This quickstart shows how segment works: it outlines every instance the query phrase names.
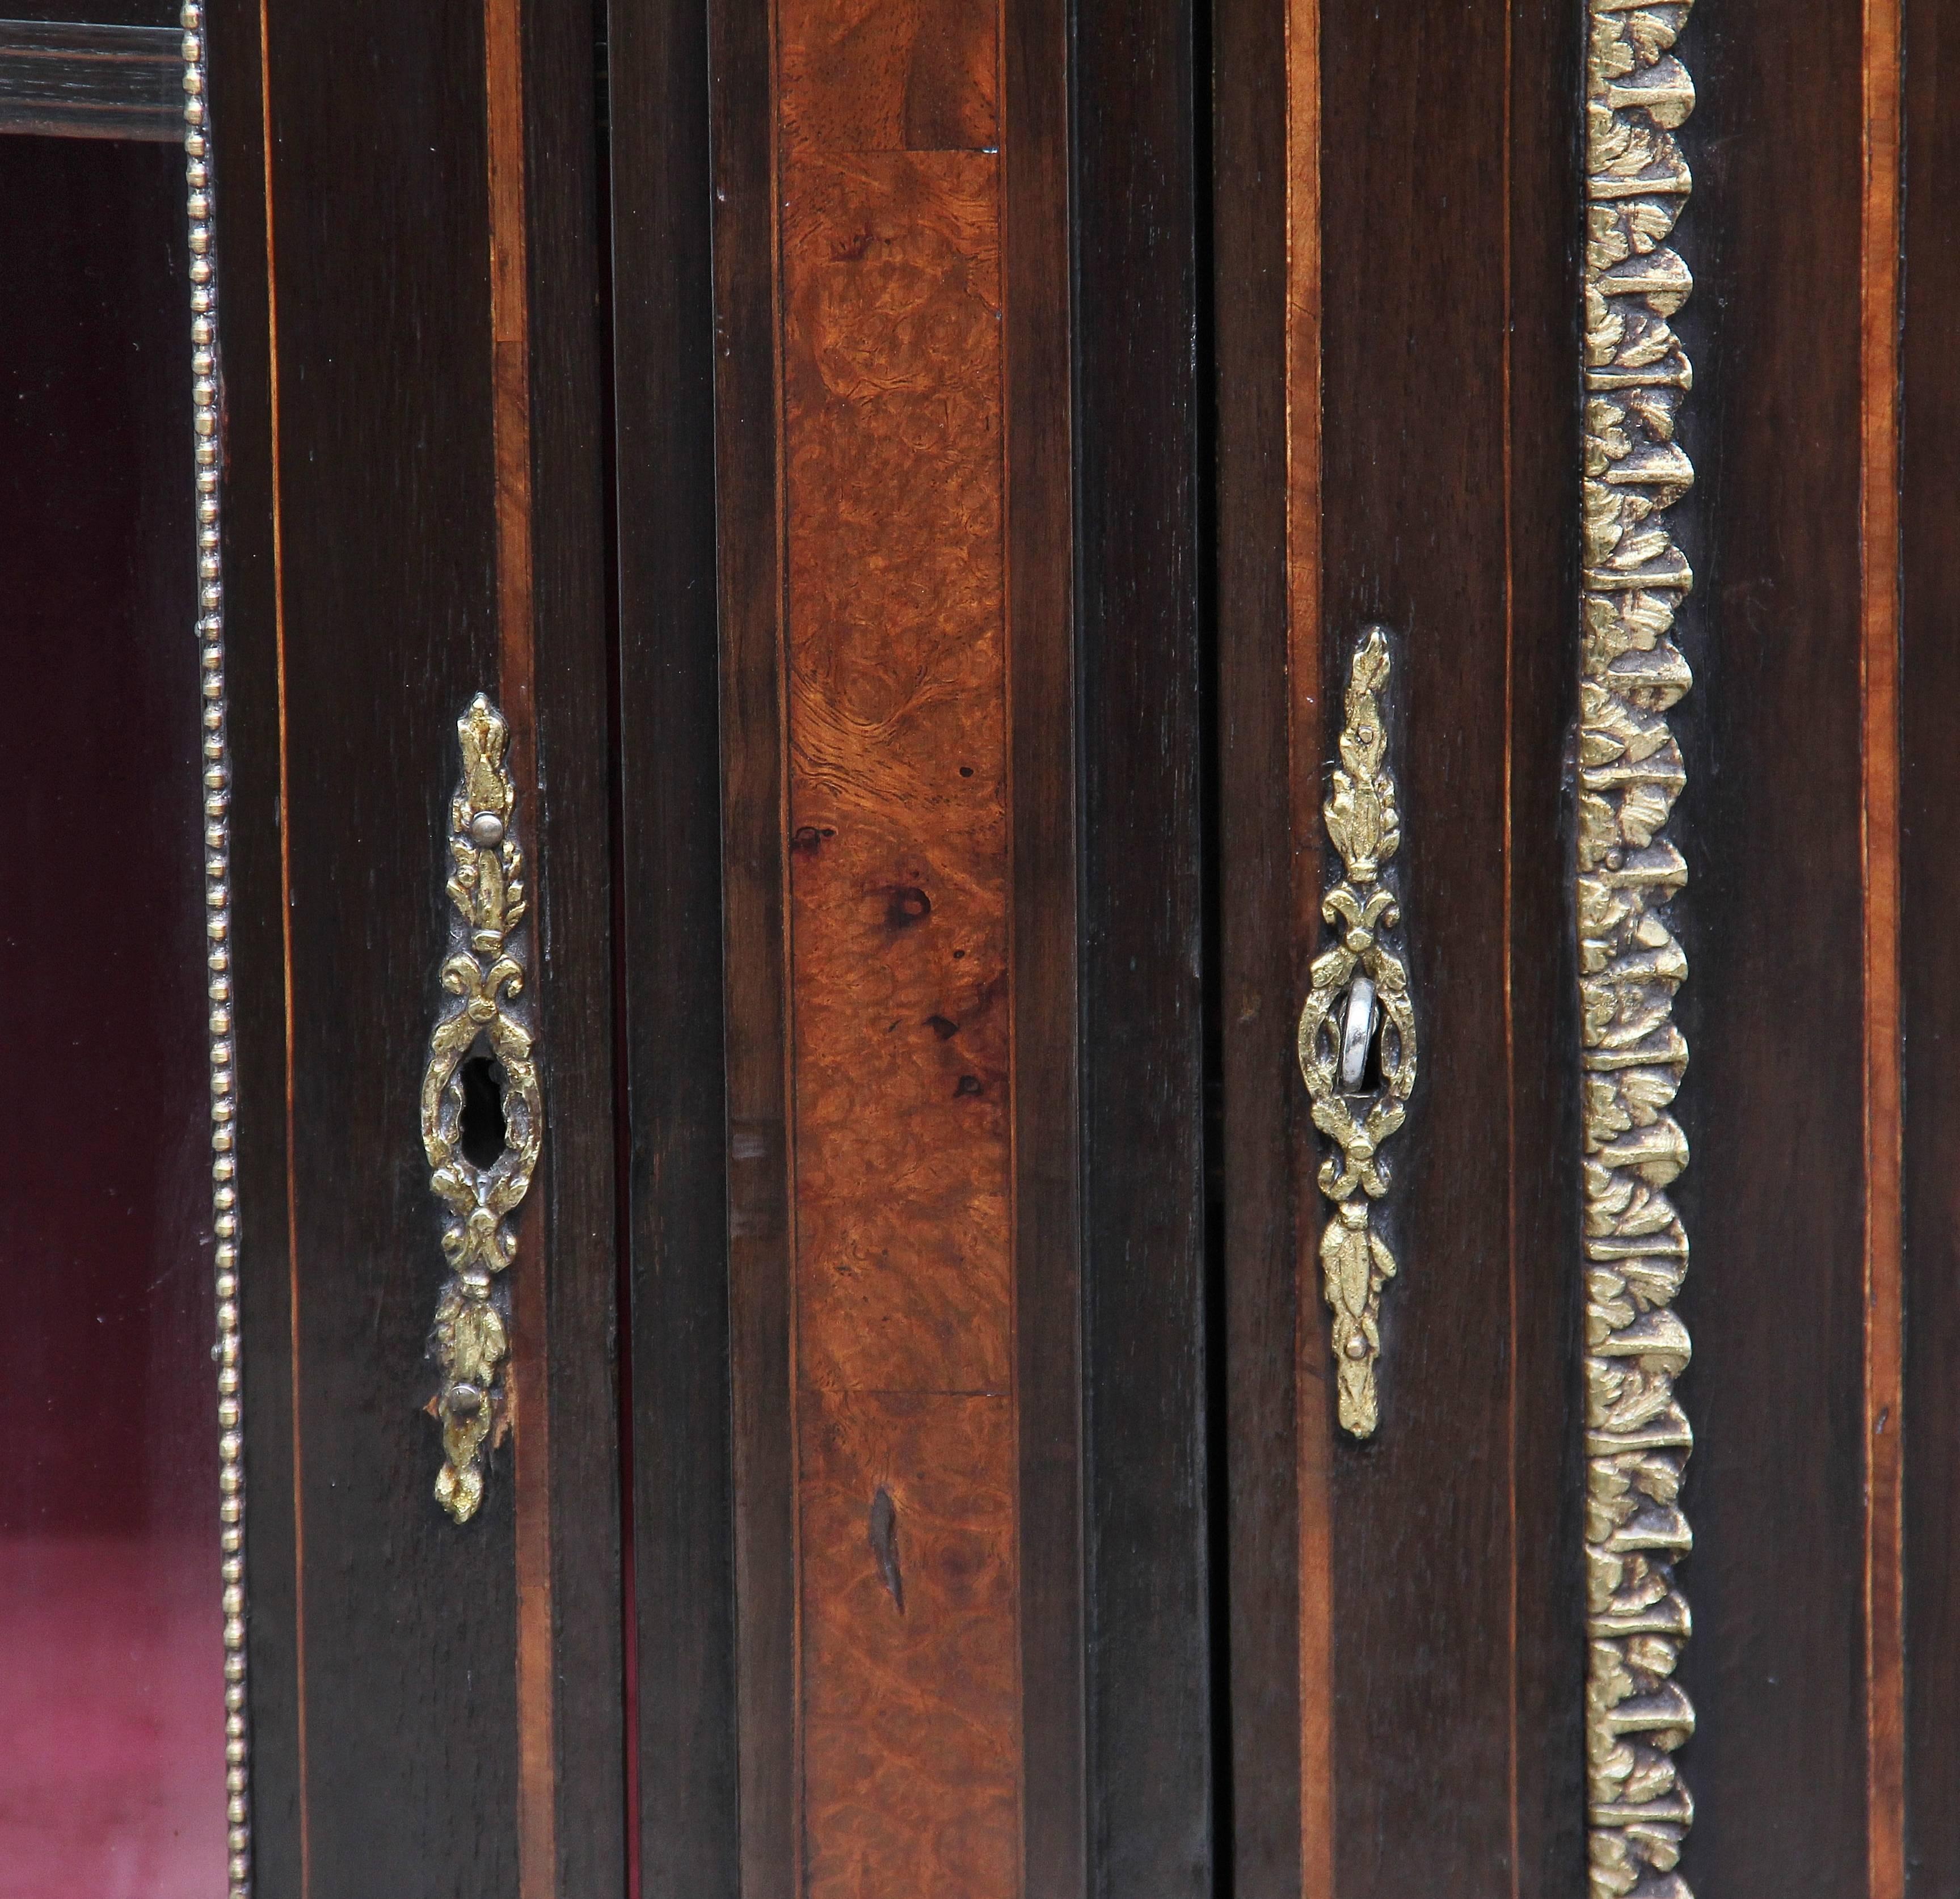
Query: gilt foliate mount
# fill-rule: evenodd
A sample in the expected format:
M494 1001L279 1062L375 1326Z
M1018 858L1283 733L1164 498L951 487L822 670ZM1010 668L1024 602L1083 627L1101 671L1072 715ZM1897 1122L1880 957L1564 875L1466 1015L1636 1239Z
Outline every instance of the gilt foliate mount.
M1319 1244L1340 1427L1358 1439L1372 1436L1379 1420L1376 1377L1382 1291L1398 1268L1370 1210L1389 1191L1389 1172L1379 1149L1402 1126L1417 1070L1417 1032L1405 965L1395 944L1402 919L1398 895L1386 869L1402 842L1396 781L1386 765L1387 737L1382 703L1392 664L1382 628L1366 628L1351 659L1337 767L1322 815L1344 872L1328 888L1321 910L1336 940L1316 958L1297 1030L1297 1053L1316 1125L1337 1149L1318 1171L1319 1190L1333 1205Z
M1584 262L1585 460L1576 887L1583 1074L1588 1668L1586 1706L1590 1889L1594 1899L1691 1899L1677 1867L1694 1808L1673 1757L1694 1731L1694 1710L1672 1678L1691 1618L1674 1572L1692 1541L1678 1500L1692 1436L1673 1388L1690 1358L1689 1338L1672 1306L1688 1268L1688 1238L1666 1191L1687 1163L1687 1143L1669 1109L1685 1074L1688 1052L1672 1010L1687 966L1672 920L1687 867L1666 829L1685 782L1682 756L1666 718L1691 682L1671 631L1693 577L1668 523L1668 511L1691 490L1694 471L1676 439L1676 417L1692 383L1689 361L1670 323L1692 288L1688 269L1667 241L1689 195L1690 172L1674 135L1695 103L1692 81L1672 50L1690 5L1589 0L1586 85L1586 244Z
M504 1277L517 1250L513 1217L529 1190L541 1149L543 1115L530 1023L522 1007L528 956L522 926L528 911L523 854L514 833L515 786L504 762L510 736L505 720L479 693L457 723L463 772L449 810L450 937L439 976L446 999L432 1032L421 1098L421 1124L433 1190L447 1213L441 1244L450 1269L438 1304L430 1343L442 1380L431 1408L441 1427L444 1462L434 1487L438 1503L459 1525L470 1519L482 1500L485 1447L501 1439L510 1413L504 1370L510 1351L510 1301ZM480 1166L465 1151L466 1064L485 1062L501 1097L501 1150Z

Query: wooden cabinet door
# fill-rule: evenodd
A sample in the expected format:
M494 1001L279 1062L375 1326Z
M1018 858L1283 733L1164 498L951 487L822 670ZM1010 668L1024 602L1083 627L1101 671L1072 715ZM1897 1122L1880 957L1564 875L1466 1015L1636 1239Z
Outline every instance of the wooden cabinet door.
M7 1719L0 1886L24 1894L617 1890L625 1871L616 1407L607 662L597 391L590 39L581 25L456 6L415 13L132 3L0 24L0 157L37 282L8 320L8 640L27 738L12 754L27 899L8 971L30 1131L10 1198L9 1480L1 1505ZM525 193L528 124L547 125L586 161Z
M2 1402L24 1454L0 1489L0 1713L94 1741L0 1754L0 1861L103 1888L140 1826L27 1823L67 1777L79 1812L198 1811L173 1898L498 1893L524 1899L1522 1899L1943 1894L1960 1888L1952 1727L1950 1035L1954 150L1939 0L619 0L67 5L0 26L0 151L43 291L11 316L8 558L21 573L27 944L9 988L33 1113L9 1229L21 1255L63 1261L13 1307ZM128 1678L95 1666L126 1623Z
M1939 8L1753 5L1383 8L1323 0L1217 15L1220 789L1234 1889L1272 1894L1933 1893L1952 1885L1948 1748L1930 1715L1954 1635L1937 1557L1950 1489L1938 1374L1950 1302L1946 1195L1927 1171L1944 1140L1943 933L1914 914L1949 886L1939 759L1947 381L1935 308L1947 258ZM1389 629L1384 711L1400 812L1397 932L1421 1050L1405 1121L1380 1142L1386 1192L1341 1177L1339 1118L1304 1086L1290 1029L1354 925L1338 908L1351 817L1356 654L1370 622ZM1342 1345L1359 1301L1380 1419L1364 1439L1344 1426ZM1338 1207L1367 1201L1396 1270L1342 1239Z

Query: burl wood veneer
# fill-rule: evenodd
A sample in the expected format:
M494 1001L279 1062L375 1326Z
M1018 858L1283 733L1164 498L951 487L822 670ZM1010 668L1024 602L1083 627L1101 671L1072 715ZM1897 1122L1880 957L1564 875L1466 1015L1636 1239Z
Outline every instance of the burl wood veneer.
M1019 1886L1017 1441L1010 1236L1006 596L998 0L785 0L778 12L778 128L791 931L789 957L801 1834L806 1889L841 1899L1013 1894Z

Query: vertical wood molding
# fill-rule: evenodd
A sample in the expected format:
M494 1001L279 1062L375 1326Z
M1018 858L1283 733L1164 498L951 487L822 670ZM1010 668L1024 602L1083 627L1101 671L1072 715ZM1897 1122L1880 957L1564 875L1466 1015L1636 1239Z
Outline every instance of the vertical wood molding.
M1863 722L1861 815L1864 932L1865 1156L1866 1721L1867 1734L1869 1899L1903 1899L1906 1888L1904 1610L1903 1484L1904 1446L1901 1014L1900 956L1899 506L1900 272L1904 240L1901 204L1902 20L1900 0L1864 0L1861 513Z
M1019 1471L1021 1890L1033 1899L1088 1891L1090 1844L1086 1801L1080 1039L1078 979L1077 701L1074 633L1069 15L1065 0L1005 0L1001 15L1006 580L1012 1261Z
M1222 1702L1214 1672L1211 1222L1218 1211L1208 1182L1208 784L1210 468L1201 371L1211 344L1202 309L1198 140L1207 77L1192 59L1210 33L1193 0L1077 0L1074 18L1075 448L1081 832L1080 948L1086 1572L1090 1888L1103 1899L1192 1899L1212 1891L1227 1815L1215 1771Z
M811 1893L992 1894L1015 1888L1020 1862L1017 1471L1010 1185L1009 917L998 8L882 6L876 34L825 0L783 0L777 15L790 930L801 1802Z
M1303 528L1287 478L1295 423L1289 402L1288 349L1317 364L1313 304L1296 313L1292 286L1317 247L1317 131L1298 103L1318 52L1316 27L1294 0L1258 0L1213 14L1213 399L1217 422L1218 987L1222 1150L1225 1488L1214 1505L1223 1512L1227 1554L1230 1799L1229 1878L1242 1899L1299 1899L1303 1855L1328 1848L1328 1821L1305 1802L1328 1789L1325 1759L1302 1771L1310 1721L1325 1735L1325 1652L1303 1667L1302 1568L1317 1559L1325 1589L1325 1541L1303 1537L1300 1465L1311 1447L1300 1424L1299 1398L1307 1392L1296 1337L1301 1304L1296 1249L1296 1138L1290 1123L1300 1081L1288 1030L1301 994L1292 805L1296 695L1317 693L1317 675L1291 677L1288 644L1301 635L1289 543L1318 530L1318 497L1305 497ZM1318 578L1306 577L1306 629L1318 624ZM1308 1328L1313 1365L1321 1363L1317 1320Z
M1320 0L1287 0L1286 59L1285 495L1287 752L1292 938L1303 959L1319 938L1322 873L1319 835L1323 757L1321 520L1322 349ZM1303 1899L1335 1899L1335 1785L1332 1472L1334 1400L1325 1344L1314 1236L1323 1217L1315 1178L1316 1140L1310 1121L1293 1117L1292 1250L1296 1264L1295 1407L1299 1522L1301 1890ZM1296 987L1303 988L1304 968L1293 972Z
M530 410L522 0L484 0L485 137L488 215L492 433L499 696L511 732L509 765L523 811L537 813L536 646L533 610ZM533 1218L512 1290L512 1385L517 1606L518 1871L520 1899L552 1899L557 1891L549 1367L547 1277L552 1268L545 1223Z
M1946 0L1904 0L1902 220L1904 258L1898 333L1900 908L1904 1285L1904 1418L1911 1433L1902 1449L1904 1644L1911 1663L1904 1687L1904 1804L1910 1891L1920 1899L1960 1890L1960 1574L1952 1561L1960 1528L1960 1218L1955 1216L1955 1155L1960 1151L1960 987L1955 983L1955 943L1960 941L1959 750L1954 744L1953 708L1960 700L1960 354L1955 350L1955 312L1960 308L1960 247L1954 243L1955 211L1960 201L1960 17ZM1882 1783L1873 1775L1874 1832ZM1876 1882L1876 1855L1872 1899L1893 1899ZM1867 224L1868 266L1879 234ZM1868 572L1880 550L1867 539ZM1870 35L1866 59L1882 49Z
M517 264L514 313L492 275L492 336L521 344L521 451L492 456L523 496L521 524L498 537L504 573L524 586L521 605L500 584L499 673L530 688L531 774L537 781L536 939L549 979L535 999L549 1032L546 1076L552 1108L532 1235L541 1248L532 1293L542 1307L535 1334L544 1357L527 1389L544 1401L546 1430L541 1443L519 1364L520 1719L526 1722L520 1879L554 1899L616 1899L627 1870L621 1483L619 1156L608 1134L617 1112L622 1007L616 991L613 705L608 601L606 396L602 364L605 255L590 11L576 6L491 0L486 36L494 250ZM515 165L517 227L497 230L500 178ZM513 770L525 768L526 755L514 723ZM498 72L511 59L521 62L515 84ZM711 771L710 737L692 755ZM523 1514L529 1482L541 1507ZM712 1195L712 1172L691 1188Z
M731 1271L751 1277L774 1270L782 1187L780 1140L753 1124L758 1095L781 1086L781 1053L750 1019L739 1045L724 1026L724 1004L754 997L752 941L739 967L729 929L756 917L756 849L773 864L774 803L758 814L753 773L731 750L727 812L730 897L724 911L722 715L753 736L743 634L759 596L773 640L773 441L766 170L758 211L725 193L748 178L724 142L747 109L766 125L766 61L759 55L746 90L709 84L708 37L730 31L727 11L650 0L607 0L606 119L595 180L612 403L609 536L616 563L612 649L618 752L612 787L617 1007L622 1012L613 1112L621 1138L620 1274L625 1307L621 1420L628 1439L625 1565L630 1571L626 1809L635 1834L625 1888L639 1899L735 1899L763 1787L737 1790L737 1599L733 1540L732 1457ZM730 314L721 391L735 417L753 399L756 424L733 422L717 470L715 272L753 300ZM725 504L734 579L749 591L725 597L718 569L717 508ZM787 1757L790 1737L764 1729L755 1742L767 1761ZM592 48L571 15L565 38L581 42L588 80ZM732 1232L733 1175L740 1175L743 1232Z
M781 491L775 10L769 0L717 0L708 15L714 221L714 320L722 868L733 1560L737 1608L734 1644L740 1891L751 1899L802 1891L791 1280L794 1252L787 997L787 809L782 635L784 546Z
M1858 824L1863 777L1860 338L1863 183L1863 9L1818 0L1728 0L1695 9L1680 49L1700 99L1682 133L1697 177L1682 248L1701 284L1678 322L1692 340L1697 384L1685 411L1699 485L1685 515L1698 587L1678 639L1698 682L1669 722L1684 752L1687 783L1672 827L1689 861L1692 973L1676 1004L1694 1053L1677 1111L1694 1153L1674 1198L1695 1247L1681 1303L1697 1357L1678 1393L1697 1439L1689 1469L1694 1554L1683 1568L1697 1627L1678 1673L1698 1719L1682 1768L1698 1804L1680 1873L1698 1894L1793 1888L1862 1894L1870 1875L1866 1620L1866 1087L1865 912ZM1790 1481L1765 1484L1763 1446L1772 1444ZM1793 245L1812 259L1799 280L1788 269ZM1822 424L1792 435L1787 418L1800 412Z

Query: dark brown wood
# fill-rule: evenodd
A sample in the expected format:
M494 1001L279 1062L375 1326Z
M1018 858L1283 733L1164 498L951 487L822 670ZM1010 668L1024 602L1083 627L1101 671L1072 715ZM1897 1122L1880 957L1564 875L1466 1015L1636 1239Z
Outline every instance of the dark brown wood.
M1578 49L1562 11L1528 5L1447 45L1425 18L1332 4L1325 9L1325 694L1364 616L1404 629L1405 880L1426 1067L1395 1191L1405 1270L1390 1292L1382 1433L1335 1455L1333 1710L1340 1893L1569 1890L1581 1866L1574 1380L1575 1102L1559 1051L1573 1041L1564 820L1554 761L1571 713L1573 142ZM1690 770L1682 822L1694 874L1685 1018L1697 1064L1682 1100L1697 1157L1682 1185L1698 1265L1685 1306L1703 1363L1685 1390L1703 1437L1687 1502L1698 1547L1684 1575L1701 1630L1685 1674L1702 1719L1686 1768L1702 1812L1685 1869L1692 1883L1864 1885L1861 1243L1863 1068L1859 851L1858 43L1853 20L1796 31L1729 11L1683 45L1705 103L1689 131L1699 181L1682 238L1704 288L1685 320L1701 379L1688 427L1703 481L1687 526L1704 588L1685 624L1702 684L1681 712ZM1225 670L1227 847L1252 874L1227 878L1227 988L1250 1016L1274 974L1258 869L1281 845L1255 795L1279 768L1278 717L1258 698L1260 620L1279 579L1257 456L1278 441L1258 406L1279 347L1247 220L1220 227L1247 386L1224 378L1223 599L1245 631ZM1228 1028L1228 1163L1249 1191L1232 1210L1242 1455L1281 1471L1277 1396L1261 1397L1257 1340L1278 1331L1281 1080L1244 1019ZM1261 1891L1298 1891L1283 1792L1252 1783L1236 1788L1242 1874ZM1820 301L1776 266L1799 241L1838 259ZM1228 154L1252 150L1258 124L1228 85L1221 92ZM1242 1738L1279 1719L1255 1700L1234 1707ZM1798 1681L1806 1702L1794 1728L1777 1697ZM1260 1518L1238 1520L1236 1548L1257 1548ZM1482 103L1509 90L1509 132ZM1774 102L1802 100L1796 136ZM1446 291L1436 232L1451 231ZM1248 1563L1240 1602L1265 1586ZM1809 997L1799 1033L1786 1004Z
M31 22L0 21L0 132L181 143L184 135L183 34L167 28L57 21Z
M1694 1060L1679 1102L1694 1159L1677 1191L1695 1261L1679 1306L1698 1355L1681 1392L1698 1439L1685 1501L1696 1545L1682 1573L1697 1624L1680 1678L1698 1709L1698 1737L1682 1761L1699 1810L1683 1872L1697 1889L1863 1891L1866 1875L1863 1618L1863 922L1857 817L1860 793L1860 293L1862 86L1857 9L1739 3L1699 12L1682 49L1704 101L1685 129L1697 187L1681 234L1701 289L1682 314L1698 382L1685 444L1698 471L1683 538L1698 584L1680 625L1698 685L1675 715L1688 778L1678 816L1694 880L1686 895L1690 972L1678 1012Z
M482 13L460 0L408 16L378 5L271 9L269 72L278 318L286 833L290 880L298 1494L302 1554L307 1890L323 1894L364 1887L380 1864L403 1885L428 1891L514 1888L517 1782L512 1495L508 1449L493 1457L483 1510L459 1531L430 1494L439 1446L422 1405L434 1386L425 1347L442 1265L416 1105L445 927L444 813L456 772L455 717L497 672Z
M625 1123L632 1525L638 1891L653 1899L733 1899L741 1883L736 1760L734 1552L730 1519L729 1098L724 1087L722 838L716 568L715 390L706 9L618 0L607 9L606 163L614 428L610 525L617 574L619 936L625 1024L622 1109ZM737 452L764 458L737 478L769 491L769 436ZM774 539L773 511L765 509L752 551L765 559ZM737 1130L744 1177L756 1175L752 1134ZM760 366L762 403L769 386L766 347ZM753 319L766 339L766 307Z
M1577 1152L1561 757L1573 692L1577 430L1575 137L1578 37L1562 10L1525 5L1451 39L1452 85L1430 76L1441 44L1421 19L1331 4L1323 8L1321 163L1285 145L1285 101L1268 84L1284 19L1234 16L1219 47L1221 687L1228 1274L1232 1294L1234 1840L1241 1892L1309 1894L1568 1890L1583 1878L1574 1340ZM1389 1294L1382 1430L1365 1449L1337 1439L1322 1392L1325 1327L1313 1249L1325 1213L1311 1182L1320 1156L1293 1052L1293 1019L1319 938L1323 773L1353 638L1374 616L1402 635L1393 688L1407 818L1403 870L1427 1069L1389 1204L1406 1268ZM1287 560L1300 575L1325 574L1319 693L1293 680L1303 757L1288 760ZM1295 310L1319 308L1326 355L1323 482L1299 482L1322 379L1310 321L1296 331L1288 468L1284 237L1290 163ZM1297 1423L1304 1468L1327 1464L1333 1506L1315 1538L1303 1537L1293 1455ZM1322 1789L1303 1805L1303 1736L1334 1775L1332 1838L1320 1837ZM1451 294L1439 294L1428 231L1445 219L1456 233ZM1322 1614L1328 1657L1307 1668L1302 1645ZM1354 90L1363 68L1374 74L1365 135ZM1508 118L1453 94L1513 98ZM1451 429L1427 427L1448 384ZM1297 654L1316 652L1312 625L1292 631ZM1303 1404L1293 1409L1296 1325ZM1295 810L1274 795L1293 774Z
M793 1253L786 1037L787 831L781 615L784 585L779 509L773 68L769 10L758 0L712 0L708 22L713 174L717 482L721 671L723 883L730 1310L741 1888L751 1894L800 1890L802 1859L797 1794L794 1430L790 1406Z
M168 27L178 25L180 6L170 0L8 0L6 17L37 21Z
M1089 1847L1085 1773L1079 1131L1075 652L1073 586L1068 15L1059 0L1006 0L1003 68L1009 789L1015 1368L1019 1403L1023 1885L1029 1895L1084 1892Z
M1581 1295L1578 981L1570 906L1571 836L1564 756L1577 717L1580 440L1579 260L1583 31L1571 9L1554 0L1514 0L1510 15L1507 231L1506 536L1508 553L1506 657L1509 706L1506 944L1510 1252L1511 1809L1516 1892L1538 1899L1564 1899L1585 1878L1582 1512L1585 1486L1580 1373Z
M1317 1404L1325 1334L1297 1223L1318 1147L1304 1121L1291 1032L1306 962L1296 877L1317 880L1316 803L1290 759L1281 8L892 5L861 33L785 42L791 297L778 296L771 16L756 0L612 0L597 125L582 10L527 8L538 761L533 811L552 1141L530 1258L549 1260L558 1876L568 1895L625 1879L632 1727L640 1891L733 1897L799 1890L797 1432L805 1436L803 1640L972 1689L997 1740L1019 1588L1021 1856L1029 1892L1301 1893L1301 1575L1294 1339ZM516 1876L508 1452L459 1534L428 1498L432 1431L412 1402L436 1272L414 1095L441 937L438 825L457 708L496 663L493 459L479 7L274 8L282 485L277 487L250 114L221 115L237 770L261 1890L358 1887L378 1856L409 1885L509 1887ZM1365 618L1395 627L1408 923L1424 1074L1392 1201L1383 1429L1365 1449L1328 1440L1338 1899L1574 1890L1582 1874L1573 978L1561 762L1573 709L1578 22L1549 0L1442 21L1325 0L1324 706ZM1698 495L1681 511L1703 587L1685 619L1696 1887L1864 1891L1857 269L1860 249L1857 25L1818 0L1704 8L1685 48ZM947 1250L908 1372L872 1378L873 1334L803 1264L810 1332L792 1400L790 859L779 412L844 431L822 363L863 337L810 286L864 242L902 247L893 205L941 239L932 313L954 278L1004 316L1006 724L965 708L1005 756L1004 859L972 813L934 831L892 819L888 854L959 848L998 984L904 1006L932 1039L886 1075L870 1041L819 1050L797 1086L814 1105L883 1079L853 1138L896 1128L949 1172L1012 1183ZM1908 1133L1917 1878L1938 1889L1947 1519L1944 1031L1948 272L1939 27L1915 15L1915 274L1906 329ZM934 874L849 873L880 899L848 940L804 915L807 1003L908 981ZM805 583L843 624L870 594L851 546L801 523ZM963 1617L982 1654L861 1640L860 1610ZM256 106L256 23L243 5L215 23L220 100ZM878 441L826 436L806 507L848 492ZM631 1418L631 1640L621 1629L616 1432ZM1206 403L1217 403L1218 624L1208 620ZM862 1153L838 1162L860 1200L803 1209L867 1232L879 1214ZM900 1127L888 1097L942 1058L955 1091ZM1216 34L1214 180L1192 49ZM1208 1077L1223 1089L1223 1175L1208 1190ZM1004 180L1001 288L976 205ZM608 1375L617 1246L631 1363ZM919 545L982 546L986 523L939 520ZM959 1549L981 1550L966 1593L943 1587Z
M1495 1894L1510 1885L1513 1544L1510 1490L1513 1359L1505 902L1507 699L1506 138L1507 20L1490 11L1442 26L1431 14L1326 0L1322 40L1324 384L1322 705L1331 754L1352 646L1363 622L1382 620L1400 636L1389 714L1398 729L1405 938L1423 1039L1421 1073L1407 1127L1396 1137L1389 1230L1402 1270L1382 1302L1382 1429L1367 1446L1334 1439L1332 1527L1335 1875L1341 1899L1418 1899L1443 1879L1459 1892ZM1317 1309L1301 1345L1316 1371L1328 1348ZM1316 943L1296 945L1296 995ZM1318 819L1318 800L1293 815L1296 834Z
M1300 1507L1295 1468L1296 1199L1288 1140L1300 1078L1293 1051L1295 970L1288 706L1287 107L1287 8L1284 0L1251 1L1215 11L1214 219L1217 498L1220 935L1226 1318L1227 1494L1223 1500L1231 1564L1229 1655L1231 1704L1232 1878L1235 1899L1297 1899L1303 1892Z
M1201 613L1197 20L1186 0L1086 1L1074 12L1076 478L1081 885L1079 932L1083 1232L1084 1487L1087 1544L1090 1889L1112 1899L1163 1899L1212 1889L1214 1837L1208 1361L1203 734L1206 623Z
M1905 266L1901 351L1901 954L1904 1089L1904 1188L1907 1326L1904 1373L1907 1698L1907 1891L1929 1897L1960 1884L1960 1817L1952 1792L1960 1776L1960 1742L1949 1713L1960 1695L1960 1578L1952 1560L1960 1518L1960 1230L1952 1188L1960 1104L1953 1054L1960 1019L1953 945L1960 940L1960 877L1955 873L1960 770L1949 714L1960 690L1960 651L1953 635L1960 603L1960 542L1953 527L1960 491L1960 376L1955 371L1960 268L1952 211L1960 199L1960 19L1939 5L1911 0L1905 8Z
M613 894L612 632L609 600L602 265L593 21L587 7L559 2L524 7L523 92L530 379L530 511L536 756L545 794L538 835L541 1024L549 1061L546 1167L541 1178L550 1423L548 1483L552 1621L546 1630L553 1693L550 1796L555 1803L555 1899L617 1899L625 1876L625 1729L617 1313Z

